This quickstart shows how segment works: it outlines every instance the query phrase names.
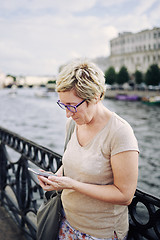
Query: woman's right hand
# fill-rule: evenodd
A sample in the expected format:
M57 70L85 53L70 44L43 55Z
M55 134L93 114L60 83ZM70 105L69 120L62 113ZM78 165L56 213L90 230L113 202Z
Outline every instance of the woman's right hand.
M46 191L59 190L61 190L56 183L55 181L54 183L49 180L46 177L42 176L39 175L38 178L40 186ZM54 175L52 176L61 177L63 176L63 168L62 165L55 174L52 173ZM46 171L42 170L40 171L44 172ZM47 172L47 173L51 173L51 172Z

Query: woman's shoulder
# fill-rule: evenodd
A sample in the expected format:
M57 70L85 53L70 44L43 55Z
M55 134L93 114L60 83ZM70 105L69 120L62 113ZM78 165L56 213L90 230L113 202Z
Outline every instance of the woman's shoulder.
M114 112L113 111L112 117L110 123L111 127L115 130L118 130L120 128L129 128L133 129L132 128L128 121L121 117L117 114Z
M121 139L126 138L126 139L131 136L135 137L134 136L134 133L132 128L130 124L124 119L115 113L113 112L109 122L108 123L105 128L103 132L104 135L108 142L109 138L110 140L118 138Z
M108 127L108 132L106 132L106 136L105 134L103 149L104 148L105 150L106 146L109 146L112 153L110 154L113 155L123 151L134 150L139 151L138 149L138 145L137 140L135 136L134 132L130 124L125 120L115 113L113 113L113 115L111 119L110 124Z

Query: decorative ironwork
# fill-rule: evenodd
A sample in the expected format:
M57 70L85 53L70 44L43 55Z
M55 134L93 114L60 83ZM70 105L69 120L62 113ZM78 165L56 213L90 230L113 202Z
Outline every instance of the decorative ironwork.
M142 240L140 239L156 240L160 239L160 199L157 198L141 191L137 189L134 197L131 204L129 205L130 225L129 239Z
M36 239L36 216L37 210L43 201L44 192L38 183L37 177L32 173L28 171L28 167L34 167L41 168L48 171L56 172L61 165L61 160L62 156L21 136L4 128L0 128L0 202L10 213L19 226L27 235L31 239ZM160 199L143 192L137 189L132 202L129 207L129 211L130 227L128 239L131 240L142 240L140 239L156 240L160 239ZM16 153L18 153L18 157L8 152L12 149Z
M0 199L1 203L11 214L14 219L22 230L32 239L36 239L36 216L37 210L40 206L43 201L44 192L38 183L37 177L35 175L28 171L28 167L41 168L48 171L56 172L61 164L61 155L58 154L46 148L24 138L4 128L0 128ZM8 153L12 148L16 154L17 152L19 157L15 154L13 158L13 153Z

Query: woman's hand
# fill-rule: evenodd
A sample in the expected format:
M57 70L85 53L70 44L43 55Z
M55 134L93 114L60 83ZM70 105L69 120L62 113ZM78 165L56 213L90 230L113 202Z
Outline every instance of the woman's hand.
M47 178L40 175L39 174L38 178L40 185L45 191L47 191L58 190L63 189L59 187L58 184L57 182L56 184L56 178ZM54 177L62 177L63 173L62 175L63 169L63 164L54 175L51 171L46 173L50 173L53 174ZM45 172L45 171L41 169L42 172Z
M54 176L50 176L47 178L42 176L38 176L39 182L41 187L46 191L58 190L67 189L73 188L73 185L75 180L72 179L68 177L63 176L59 176L53 175Z

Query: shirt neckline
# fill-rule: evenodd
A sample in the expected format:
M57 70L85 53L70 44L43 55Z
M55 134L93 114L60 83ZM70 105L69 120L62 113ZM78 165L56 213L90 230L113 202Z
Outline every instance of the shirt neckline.
M89 147L95 140L105 129L107 126L108 128L108 126L113 118L113 117L115 114L113 111L110 118L104 127L91 139L91 141L84 146L80 145L80 144L77 137L77 129L75 126L75 131L74 129L76 141L79 147L83 149L85 149Z

